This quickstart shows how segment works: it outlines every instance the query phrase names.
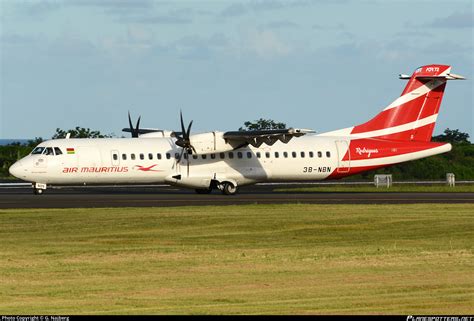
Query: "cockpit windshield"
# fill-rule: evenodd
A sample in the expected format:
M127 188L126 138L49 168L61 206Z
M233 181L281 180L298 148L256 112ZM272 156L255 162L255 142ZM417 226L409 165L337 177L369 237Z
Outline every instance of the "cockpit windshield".
M45 155L54 155L54 152L52 147L47 147L43 153Z
M37 147L30 153L33 155L38 155L40 154L52 156L62 155L63 154L60 148L58 147Z
M31 154L33 155L38 154L42 154L45 149L45 147L36 147L32 152Z

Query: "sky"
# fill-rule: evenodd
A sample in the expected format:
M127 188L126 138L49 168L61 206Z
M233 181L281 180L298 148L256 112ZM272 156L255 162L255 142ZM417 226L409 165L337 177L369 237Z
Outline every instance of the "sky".
M135 119L141 114L141 127L179 130L179 111L182 110L185 121L193 120L193 132L237 130L245 121L265 118L286 123L288 127L306 128L321 132L347 127L365 122L400 96L407 80L398 80L399 73L410 74L421 65L434 64L451 64L453 73L466 76L469 80L448 82L435 131L439 135L445 128L458 129L474 138L473 85L474 73L473 0L420 1L334 0L182 1L122 0L0 0L0 138L51 138L56 128L67 129L80 126L119 136L129 136L120 129L128 126L127 111Z

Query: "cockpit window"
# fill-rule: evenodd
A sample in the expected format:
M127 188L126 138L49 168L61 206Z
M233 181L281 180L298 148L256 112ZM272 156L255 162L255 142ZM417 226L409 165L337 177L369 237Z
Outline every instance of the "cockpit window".
M52 147L48 147L44 150L43 154L46 155L52 155L54 156L53 148Z
M32 152L31 154L42 154L45 149L45 147L36 147Z
M57 155L61 155L62 153L61 149L57 147L54 147L55 154Z

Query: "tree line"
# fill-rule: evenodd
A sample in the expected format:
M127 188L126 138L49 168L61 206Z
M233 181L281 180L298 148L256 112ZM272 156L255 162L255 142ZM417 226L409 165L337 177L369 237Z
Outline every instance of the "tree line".
M374 174L392 174L394 180L415 180L444 179L447 172L456 174L456 180L474 180L474 145L469 140L469 135L456 129L453 130L448 128L442 134L433 137L432 141L452 143L453 147L451 152L401 164L394 165L390 167L355 175L348 178L350 180L365 180L372 179ZM44 140L38 137L29 141L25 144L15 143L3 146L0 146L0 178L12 178L8 172L8 168L17 160L29 154L33 148ZM75 127L74 129L64 130L57 128L55 133L53 134L52 139L63 138L69 133L71 138L97 138L112 137L112 135L101 134L100 131L87 128ZM249 130L274 129L285 129L287 124L261 118L258 120L245 122L243 127L238 128L242 131Z

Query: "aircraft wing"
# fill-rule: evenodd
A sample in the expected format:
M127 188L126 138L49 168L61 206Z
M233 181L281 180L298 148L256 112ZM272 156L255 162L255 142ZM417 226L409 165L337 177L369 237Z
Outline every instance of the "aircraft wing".
M181 132L168 131L166 130L151 128L138 128L137 131L139 135L154 133L161 133L164 135L168 132L170 137L174 137L181 134ZM123 127L122 132L126 132L130 133L133 131L129 128L124 128Z
M138 131L138 134L144 134L156 132L160 132L164 131L160 129L144 128L140 128L136 131ZM123 127L122 132L127 132L129 133L133 131L129 128L124 128Z
M246 131L231 131L223 133L223 137L225 140L233 145L244 146L249 144L255 147L259 147L264 143L270 146L274 144L275 142L280 141L286 144L294 137L299 137L304 135L308 133L314 133L314 130L304 129L298 129L291 128L287 129L264 130Z

